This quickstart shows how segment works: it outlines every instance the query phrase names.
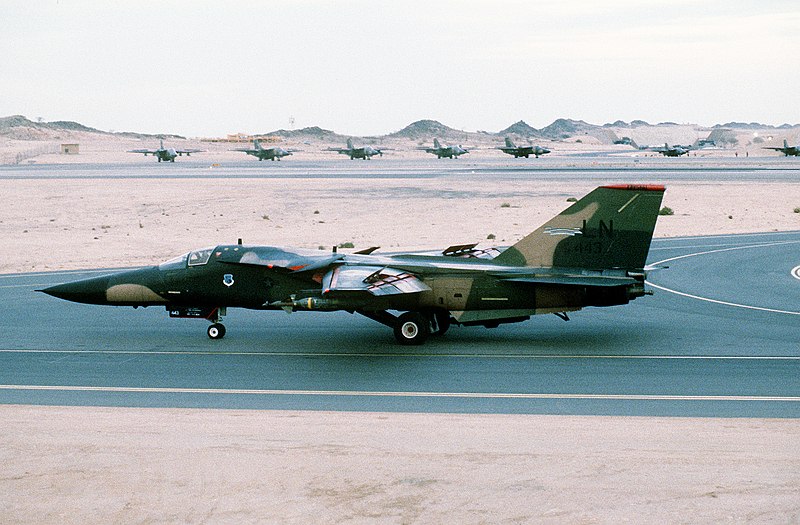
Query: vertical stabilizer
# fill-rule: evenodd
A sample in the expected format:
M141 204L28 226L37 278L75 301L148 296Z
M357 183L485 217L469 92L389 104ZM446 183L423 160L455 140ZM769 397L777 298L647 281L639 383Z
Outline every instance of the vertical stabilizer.
M439 138L434 138L434 148L436 149L440 149L441 147L440 143L438 139Z
M506 137L505 139L505 143L507 148L514 148L516 147L509 137Z
M618 268L625 269L640 269L644 268L665 188L660 185L612 185L597 188L548 222L496 257L495 261L502 264L520 266L577 268L594 270Z
M347 148L349 149L353 149L353 143L351 138L348 138L347 141Z

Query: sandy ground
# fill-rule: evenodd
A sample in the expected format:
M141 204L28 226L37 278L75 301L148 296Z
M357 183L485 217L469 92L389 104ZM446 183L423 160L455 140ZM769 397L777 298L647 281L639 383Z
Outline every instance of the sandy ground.
M6 251L0 259L0 273L128 266L155 264L197 247L236 242L239 237L249 244L286 245L329 249L332 245L351 241L357 249L380 245L385 250L446 247L458 243L481 242L484 246L511 244L568 207L567 197L588 194L595 184L533 181L501 182L488 180L468 185L457 179L381 179L372 183L362 179L181 179L177 180L121 179L100 184L92 180L18 180L4 186L4 204L0 209L0 238L24 249ZM670 236L792 230L800 229L800 215L792 210L800 205L800 183L725 183L681 182L669 184L664 203L675 211L675 216L660 216L655 236Z
M800 423L791 420L568 417L131 409L0 406L0 523L119 523L604 523L759 522L796 523L800 521ZM384 249L444 247L461 242L512 243L568 206L567 197L579 197L592 189L594 183L511 182L482 181L477 188L448 179L382 179L374 182L352 179L227 179L220 193L221 179L138 180L17 180L3 184L0 212L0 237L9 247L0 259L0 273L154 264L196 247L245 239L245 243L324 247L350 241L358 248L381 245ZM720 184L699 182L670 183L664 202L676 215L659 218L656 236L672 236L800 229L800 183ZM121 156L109 146L92 157L103 161Z
M44 140L21 140L0 136L0 164L14 164L21 154L20 164L71 164L91 162L113 163L152 162L154 157L126 152L132 149L155 149L159 147L159 139L137 139L82 132L65 132ZM691 152L691 158L734 159L747 156L773 158L783 156L780 152L762 149L766 147L782 146L784 137L791 144L797 144L800 132L792 130L774 130L750 131L740 130L734 133L739 143L734 147L701 149ZM600 152L620 158L663 158L657 152L636 150L633 146L606 144L591 135L578 135L562 140L516 138L517 145L536 144L552 150L546 158L563 158L567 160L570 155ZM659 126L630 129L616 128L598 131L614 131L619 137L626 136L634 138L639 144L661 147L665 143L686 145L709 135L710 129L688 126ZM200 149L204 151L191 155L212 164L247 158L244 153L232 151L233 149L253 147L251 142L212 142L201 139L168 139L164 140L164 147ZM343 148L346 140L333 141L310 137L262 143L264 147L276 146L297 151L291 159L314 160L345 158L335 152L323 151L329 148ZM354 138L354 145L358 147L366 144L386 149L386 158L433 158L419 147L432 147L433 138L415 139L378 137L365 139ZM442 144L459 144L471 150L466 158L506 158L504 154L494 148L505 145L501 137L471 133L456 141L441 140ZM63 155L58 152L62 143L79 144L80 155Z
M800 451L800 426L796 421L768 420L351 413L37 407L0 406L0 520L6 523L621 523L795 523L800 519Z

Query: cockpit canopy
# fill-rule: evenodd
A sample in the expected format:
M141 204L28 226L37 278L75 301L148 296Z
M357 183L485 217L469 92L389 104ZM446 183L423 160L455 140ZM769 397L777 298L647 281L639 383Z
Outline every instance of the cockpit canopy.
M188 266L201 266L207 264L215 248L213 247L208 247L186 253L162 263L159 265L159 269L163 270L178 269L182 269Z

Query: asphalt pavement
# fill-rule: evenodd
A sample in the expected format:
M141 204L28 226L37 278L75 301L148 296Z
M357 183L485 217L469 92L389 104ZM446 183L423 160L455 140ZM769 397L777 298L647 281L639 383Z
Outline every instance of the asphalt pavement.
M0 275L0 296L5 307L0 355L0 403L158 407L199 407L322 410L737 417L800 417L800 232L654 239L649 263L670 268L651 272L650 283L655 295L613 308L589 308L572 314L567 323L550 314L500 328L454 327L446 335L411 349L397 345L389 329L363 317L342 313L295 313L230 310L225 322L229 332L221 342L207 339L205 321L169 319L163 308L136 309L73 304L38 293L35 289L92 275L97 271Z

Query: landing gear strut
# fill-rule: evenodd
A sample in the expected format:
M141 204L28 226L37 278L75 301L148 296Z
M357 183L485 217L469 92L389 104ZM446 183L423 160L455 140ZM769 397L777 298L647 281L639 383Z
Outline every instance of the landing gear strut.
M212 314L208 319L212 323L207 330L208 337L213 340L222 339L226 333L226 329L222 322L222 318L225 314L226 310L223 306L214 310Z
M356 312L393 329L396 340L402 345L422 345L430 335L445 335L451 324L451 319L449 311L441 310L409 311L396 316L386 311L355 310Z

